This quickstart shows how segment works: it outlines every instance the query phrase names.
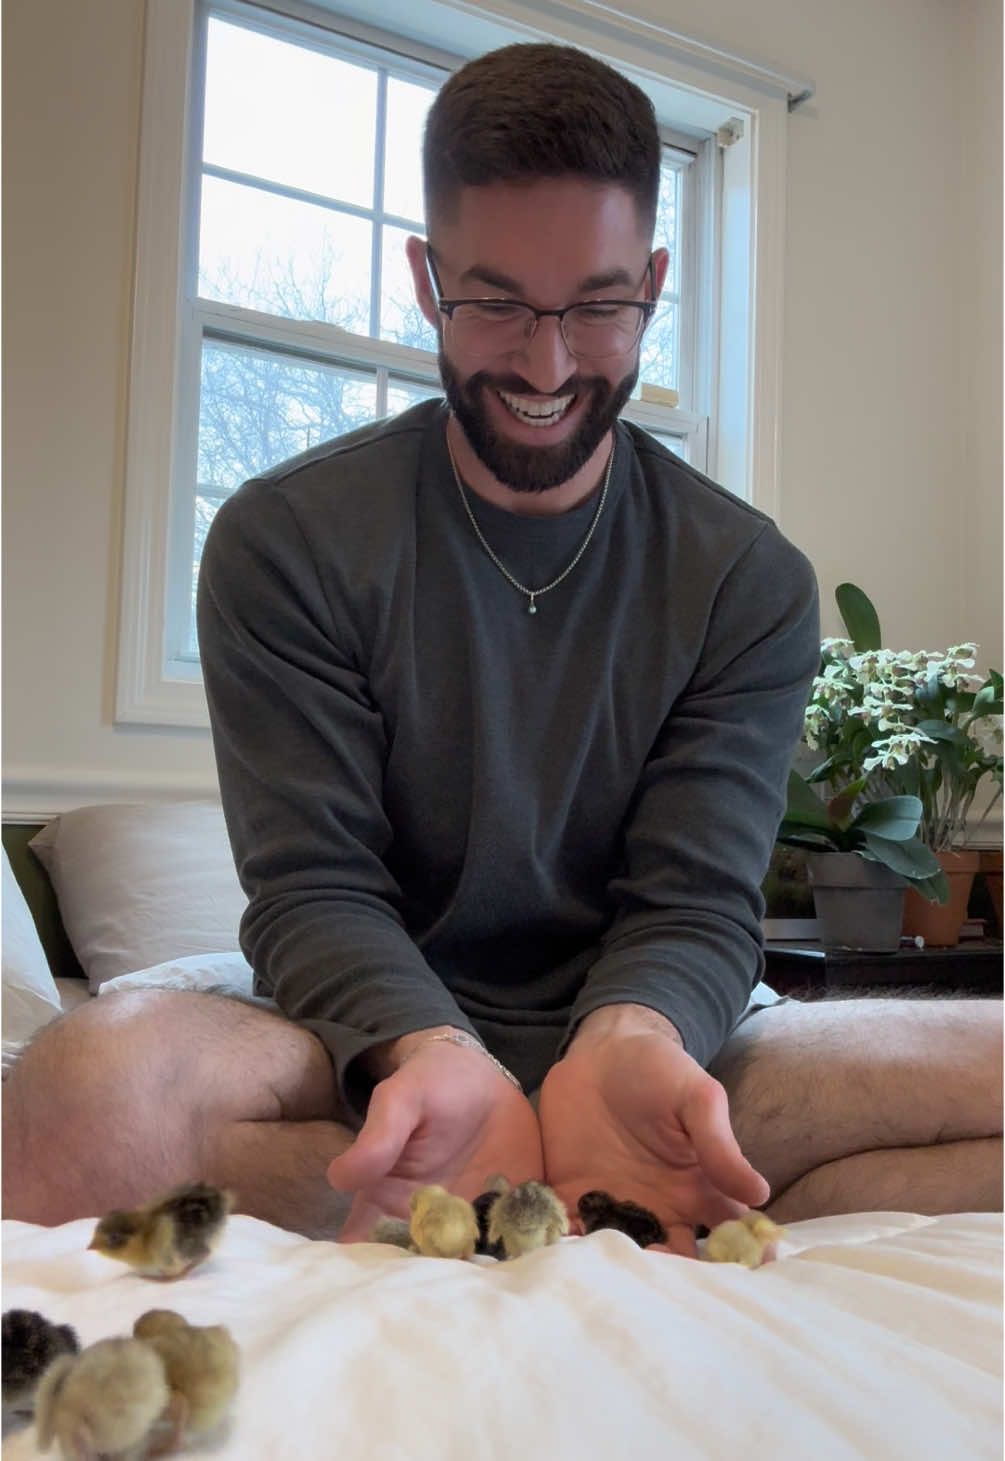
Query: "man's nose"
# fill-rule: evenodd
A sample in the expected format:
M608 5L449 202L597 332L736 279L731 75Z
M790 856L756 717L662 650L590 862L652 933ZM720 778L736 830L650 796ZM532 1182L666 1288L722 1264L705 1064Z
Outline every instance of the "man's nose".
M570 353L557 316L545 316L537 320L536 329L519 352L513 358L514 363L530 385L543 394L550 394L558 390L577 369L577 359Z

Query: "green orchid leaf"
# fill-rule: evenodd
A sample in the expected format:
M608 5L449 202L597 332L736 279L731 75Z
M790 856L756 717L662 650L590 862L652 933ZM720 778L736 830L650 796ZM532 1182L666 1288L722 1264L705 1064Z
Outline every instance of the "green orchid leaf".
M963 733L956 727L941 719L930 719L919 722L917 729L932 740L959 743L966 739Z
M807 831L800 823L788 823L783 821L776 835L776 842L789 846L794 846L813 851L837 851L844 850L837 840L823 833L814 833Z
M832 822L844 827L848 825L854 804L868 782L867 775L850 783L832 798L827 804L827 811Z
M977 718L990 715L1001 715L1003 711L1002 693L1000 688L996 691L995 686L988 681L978 691L974 698L971 718Z
M826 806L798 772L791 770L789 774L785 820L809 828L829 833L833 830Z
M876 610L864 592L854 584L844 583L837 587L835 594L838 608L849 638L853 641L856 651L860 653L881 648L882 644L880 626Z
M886 798L880 801L865 803L852 824L856 828L893 841L904 842L916 834L923 809L921 800L915 796L906 795Z
M945 871L940 870L931 876L923 878L911 880L911 886L929 901L941 904L948 902L949 896L949 886Z
M862 834L865 846L877 860L883 863L893 871L913 880L933 876L939 872L939 865L933 853L919 839L893 840L865 829Z

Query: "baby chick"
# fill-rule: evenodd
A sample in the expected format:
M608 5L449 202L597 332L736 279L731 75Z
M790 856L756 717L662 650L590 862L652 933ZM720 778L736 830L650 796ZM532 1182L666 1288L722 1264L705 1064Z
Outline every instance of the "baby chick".
M37 1312L24 1309L10 1309L2 1315L2 1401L4 1409L14 1414L30 1414L34 1408L35 1390L44 1371L58 1356L78 1354L80 1346L76 1331L70 1325L56 1325Z
M369 1238L371 1242L396 1246L407 1250L414 1251L409 1224L406 1220L388 1216L379 1217L370 1232Z
M206 1258L219 1241L232 1204L232 1194L201 1182L178 1187L149 1204L132 1210L114 1210L104 1216L95 1229L89 1248L126 1263L142 1276L166 1279L179 1277Z
M489 1238L489 1223L491 1210L504 1188L495 1186L477 1196L472 1203L479 1229L479 1239L475 1250L477 1254L492 1257L498 1260L504 1259L505 1253L502 1242L491 1242Z
M151 1431L169 1403L169 1391L162 1360L150 1346L132 1338L112 1338L95 1343L77 1355L62 1355L51 1364L41 1379L36 1396L36 1428L39 1448L45 1452L56 1438L65 1461L94 1461L98 1457L114 1457L121 1461L137 1461L146 1454Z
M706 1240L702 1256L706 1261L738 1263L750 1269L754 1269L775 1258L775 1245L786 1232L760 1211L750 1210L739 1219L722 1222L712 1229Z
M501 1243L507 1259L513 1259L540 1247L555 1243L569 1231L569 1220L564 1206L552 1189L537 1181L529 1180L511 1188L507 1185L490 1208L488 1238L491 1243Z
M224 1326L192 1326L179 1314L171 1310L153 1309L140 1316L133 1326L134 1337L150 1345L161 1359L171 1395L169 1409L173 1430L169 1448L178 1445L184 1435L201 1436L211 1432L221 1421L236 1394L239 1382L240 1352L229 1330Z
M451 1195L441 1186L433 1184L414 1189L409 1200L411 1237L417 1251L427 1256L466 1259L473 1255L478 1239L478 1223L471 1203L462 1198Z
M629 1235L640 1247L667 1242L667 1231L659 1219L649 1210L629 1200L617 1200L605 1191L597 1189L583 1194L578 1201L577 1207L585 1235L601 1229L614 1229Z

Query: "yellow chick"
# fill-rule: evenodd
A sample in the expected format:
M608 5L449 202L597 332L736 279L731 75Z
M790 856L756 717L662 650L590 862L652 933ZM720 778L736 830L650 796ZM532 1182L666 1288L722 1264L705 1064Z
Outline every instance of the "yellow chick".
M131 1210L114 1210L103 1216L95 1230L88 1248L125 1263L144 1276L162 1279L178 1278L209 1256L221 1237L233 1200L231 1194L205 1183L194 1183L176 1188L147 1205Z
M785 1234L785 1230L760 1211L750 1210L739 1219L722 1222L713 1228L706 1239L702 1256L707 1262L738 1263L752 1270L775 1258L775 1245Z
M170 1447L178 1446L183 1436L201 1436L213 1431L223 1418L235 1396L239 1384L240 1350L226 1326L193 1326L174 1310L152 1309L140 1316L133 1326L134 1337L148 1344L161 1359L171 1395L169 1409L173 1430Z
M411 1239L417 1251L426 1256L467 1259L474 1253L479 1235L477 1219L471 1203L464 1199L450 1194L441 1186L433 1184L414 1189L409 1201Z
M61 1355L47 1370L39 1383L35 1404L38 1447L44 1452L57 1439L64 1461L94 1461L98 1457L114 1458L118 1461L138 1461L146 1455L151 1432L170 1401L169 1391L162 1360L148 1345L132 1338L113 1338L97 1342L76 1355Z
M492 1204L489 1214L488 1238L491 1244L501 1243L507 1259L513 1259L540 1247L553 1244L569 1232L569 1219L564 1205L551 1188L535 1180L529 1180L511 1188L505 1179L496 1178L494 1184L500 1191L500 1197Z

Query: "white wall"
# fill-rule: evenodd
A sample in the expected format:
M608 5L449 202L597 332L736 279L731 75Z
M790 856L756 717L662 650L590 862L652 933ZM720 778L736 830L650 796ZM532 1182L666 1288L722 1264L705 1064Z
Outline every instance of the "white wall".
M860 583L878 603L888 643L930 648L972 636L983 644L982 662L1001 666L1001 9L996 0L762 0L630 0L636 14L814 78L818 94L790 118L780 522L816 565L831 631L833 587L844 578ZM7 801L44 811L132 786L139 795L209 792L215 782L208 733L115 727L112 718L143 0L6 0L3 12L4 66L4 758Z

